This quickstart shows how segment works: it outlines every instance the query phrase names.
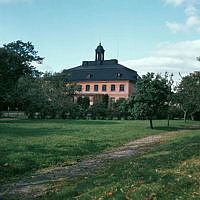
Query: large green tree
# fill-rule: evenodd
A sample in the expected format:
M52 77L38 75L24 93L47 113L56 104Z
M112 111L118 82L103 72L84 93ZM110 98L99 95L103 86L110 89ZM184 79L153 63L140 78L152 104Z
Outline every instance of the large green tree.
M14 52L18 55L20 56L22 63L24 67L23 75L26 74L32 75L33 76L37 76L39 72L36 70L35 65L37 64L41 64L44 58L38 56L38 51L36 51L34 45L30 42L24 42L20 40L5 44L4 43L4 48L7 50Z
M6 49L4 48L0 48L0 105L3 106L5 102L9 101L10 94L11 94L14 89L18 79L19 79L24 72L24 70L25 66L22 64L22 60L20 56L14 52Z
M200 111L200 72L195 72L183 77L181 81L176 88L175 100L176 104L180 107L184 114L184 119L186 123L187 114L188 115L190 115L193 120L194 116L195 113Z
M134 109L134 114L136 119L146 119L150 120L150 127L153 128L153 123L152 121L154 116L163 111L166 106L168 99L168 94L169 96L170 89L167 83L167 80L159 75L155 75L154 73L148 73L147 75L143 75L141 79L136 83L137 92L134 99L135 100Z
M40 73L36 70L34 66L33 62L41 63L43 59L37 55L37 51L34 50L34 46L29 42L25 43L21 41L17 41L7 44L5 44L4 47L0 48L0 105L2 106L6 104L10 105L9 104L14 98L13 94L17 83L20 77L24 76L25 75L34 76L38 76Z

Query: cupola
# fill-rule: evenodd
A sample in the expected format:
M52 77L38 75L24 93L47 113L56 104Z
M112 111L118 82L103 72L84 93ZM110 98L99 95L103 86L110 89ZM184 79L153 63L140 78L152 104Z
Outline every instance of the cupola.
M97 45L97 47L95 51L96 52L95 57L95 61L104 61L104 53L105 51L102 45L101 44L100 42L98 47Z

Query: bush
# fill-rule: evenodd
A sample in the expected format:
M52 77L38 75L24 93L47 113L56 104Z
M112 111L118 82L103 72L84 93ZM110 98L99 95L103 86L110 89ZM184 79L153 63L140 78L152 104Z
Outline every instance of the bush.
M104 120L106 118L107 114L107 110L104 103L100 102L98 103L97 103L91 106L89 110L89 112L91 115L91 117L93 120L98 119Z
M196 112L194 115L194 120L200 120L200 112Z
M181 119L183 117L183 113L182 115L183 111L178 107L174 106L170 106L169 109L169 115L170 119L173 119L171 120L176 119Z

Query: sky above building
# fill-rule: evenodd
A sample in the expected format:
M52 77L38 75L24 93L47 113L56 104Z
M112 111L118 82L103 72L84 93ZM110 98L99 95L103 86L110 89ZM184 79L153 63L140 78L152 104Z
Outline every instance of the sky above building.
M80 65L83 60L94 60L95 50L100 40L105 50L105 59L111 59L118 58L120 63L136 71L141 75L149 72L162 73L166 72L173 73L178 80L179 72L184 75L200 69L200 63L196 61L196 57L200 55L200 0L100 0L0 0L0 46L13 41L19 40L32 42L41 57L45 57L44 62L38 69L44 71L58 72L65 69Z

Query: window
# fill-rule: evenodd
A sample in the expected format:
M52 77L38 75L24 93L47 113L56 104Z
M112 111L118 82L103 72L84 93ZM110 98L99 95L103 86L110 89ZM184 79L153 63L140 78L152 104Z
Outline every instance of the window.
M86 85L86 91L90 91L90 85Z
M98 85L94 85L94 91L98 91Z
M125 90L125 86L122 84L121 83L119 90L120 91L124 91Z
M82 85L78 85L78 91L82 91Z
M111 85L111 91L115 91L115 85Z
M102 85L102 91L106 91L107 90L107 86L106 85Z
M118 78L122 77L122 74L121 73L117 73L116 76Z

